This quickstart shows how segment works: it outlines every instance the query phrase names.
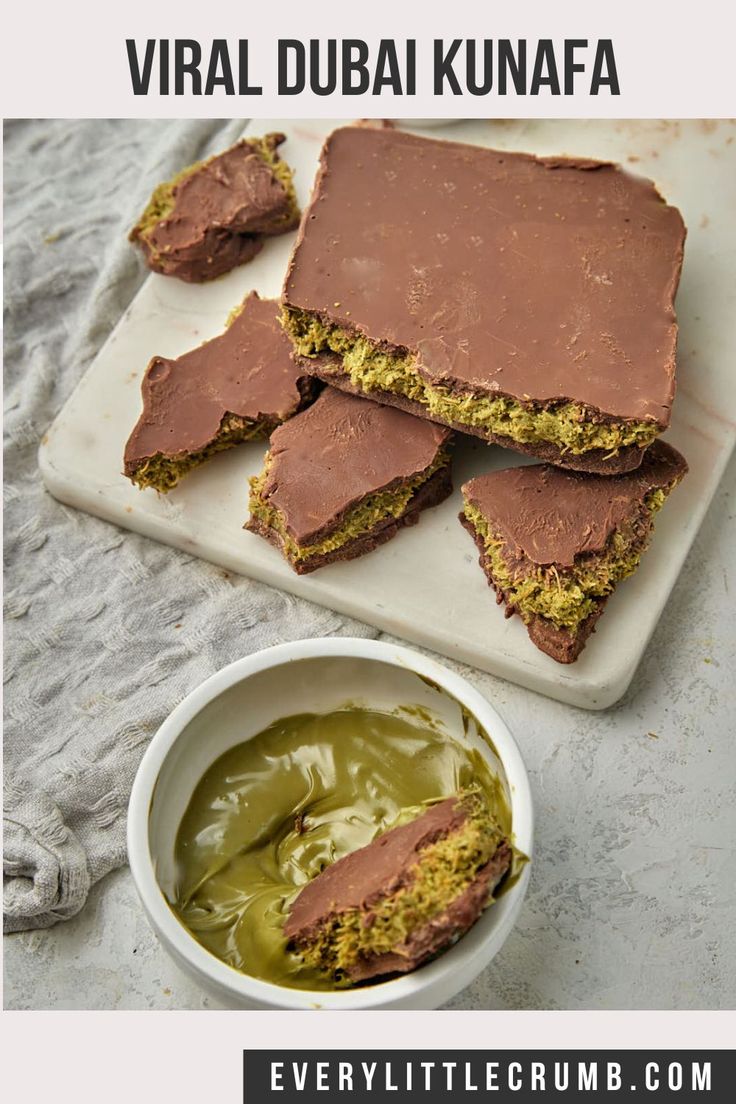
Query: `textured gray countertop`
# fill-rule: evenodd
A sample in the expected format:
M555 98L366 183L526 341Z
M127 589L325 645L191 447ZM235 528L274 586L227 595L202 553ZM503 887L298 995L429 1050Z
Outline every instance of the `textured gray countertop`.
M530 772L537 813L537 849L530 891L519 922L493 964L449 1006L464 1009L717 1009L733 1007L736 994L736 758L734 754L736 657L733 604L736 588L733 509L736 461L732 462L629 692L619 704L602 714L573 709L469 669L460 670L497 705L520 744ZM126 867L108 876L92 890L87 907L75 918L50 929L5 937L5 1004L6 1008L183 1009L219 1007L169 961L147 925Z

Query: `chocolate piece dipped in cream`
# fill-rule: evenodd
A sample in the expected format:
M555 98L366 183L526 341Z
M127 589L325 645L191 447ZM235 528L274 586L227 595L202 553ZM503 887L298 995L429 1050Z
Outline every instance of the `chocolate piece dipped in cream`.
M673 304L681 268L685 231L679 212L666 204L651 183L608 163L577 159L543 158L433 140L395 131L346 128L334 132L326 142L312 199L303 219L284 287L285 323L300 354L313 360L311 371L331 383L564 466L607 473L635 468L645 447L668 425L674 392L676 324Z
M332 971L295 945L300 930L314 947L322 880L346 857L408 828L416 848L392 849L394 870L369 884L397 888L399 862L408 875L420 842L430 847L450 827L468 843L470 832L480 848L450 848L459 876L451 879L455 892L427 895L436 917L452 906L452 915L464 930L475 914L477 897L484 908L500 872L494 867L475 877L497 852L501 840L511 841L511 867L498 894L514 884L527 860L513 846L513 825L507 789L481 752L454 739L422 709L408 705L394 715L352 707L325 714L285 717L212 763L195 789L178 831L175 850L178 881L170 903L181 921L209 951L234 968L274 983L304 989L329 990L361 979ZM481 831L466 822L467 810L452 812L459 793L475 795L485 812ZM384 914L396 905L396 920L405 915L408 901L387 901L384 893ZM447 937L452 917L444 916L440 928ZM345 885L335 891L345 900Z
M378 836L371 844L340 859L305 887L293 903L284 927L285 935L308 962L328 974L357 981L411 971L444 948L473 925L489 902L494 889L511 864L512 852L507 840L479 796L456 795L428 808L415 819Z

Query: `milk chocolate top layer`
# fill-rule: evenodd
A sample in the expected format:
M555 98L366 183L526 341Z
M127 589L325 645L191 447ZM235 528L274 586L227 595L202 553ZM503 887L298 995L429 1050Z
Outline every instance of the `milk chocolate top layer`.
M366 846L347 855L327 868L304 887L293 903L284 927L287 939L304 937L331 915L353 909L368 909L381 898L391 893L411 879L411 870L420 860L421 849L459 828L467 818L467 811L454 795L431 807L419 817L407 824L388 831Z
M142 383L143 411L128 441L125 452L125 470L129 475L144 460L158 454L169 457L201 450L213 441L226 414L233 414L249 420L282 421L298 409L301 399L298 382L302 374L293 362L290 343L278 322L279 306L275 300L262 300L253 291L246 299L241 311L224 333L176 359L156 357L150 362Z
M615 476L607 476L570 472L548 465L535 465L495 471L471 480L462 487L464 498L481 512L491 529L535 564L571 567L578 554L601 552L614 532L642 506L649 491L670 487L687 472L687 464L681 454L659 439L645 453L641 466L633 472Z
M271 465L262 496L281 513L288 532L298 544L308 544L320 531L332 528L350 508L368 495L398 486L429 467L450 435L450 430L394 409L328 387L313 405L273 432L270 442Z
M674 390L676 327L673 301L680 277L685 231L679 211L666 205L652 183L605 162L532 156L428 139L392 130L344 128L327 138L312 199L304 216L284 287L285 302L390 346L416 353L418 369L430 383L544 403L559 400L579 401L610 417L668 425Z
M174 210L145 235L155 251L162 253L194 250L203 243L208 230L223 229L233 233L256 234L270 229L275 221L286 216L289 210L289 196L270 168L247 139L243 139L230 149L211 159L174 186ZM271 134L265 139L273 151L285 140L284 134Z

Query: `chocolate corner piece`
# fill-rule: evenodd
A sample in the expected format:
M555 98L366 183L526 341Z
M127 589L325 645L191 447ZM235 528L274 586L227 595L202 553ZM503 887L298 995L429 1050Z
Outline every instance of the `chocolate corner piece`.
M159 274L175 276L187 282L205 282L249 261L261 250L264 237L285 232L297 226L300 215L290 168L278 155L277 148L286 139L283 134L271 133L262 138L244 138L223 153L189 166L172 179L156 188L141 218L129 233L129 240L141 247L148 267Z
M606 599L602 599L596 610L583 622L575 634L554 625L550 620L537 616L523 622L529 637L536 647L560 664L571 664L577 659L584 648L590 635L595 631L596 622L603 612ZM508 618L519 612L514 604L509 604L507 594L494 577L491 565L486 552L484 540L462 511L458 516L460 522L474 540L479 553L479 563L486 577L488 584L495 592L497 605L504 604L504 615Z

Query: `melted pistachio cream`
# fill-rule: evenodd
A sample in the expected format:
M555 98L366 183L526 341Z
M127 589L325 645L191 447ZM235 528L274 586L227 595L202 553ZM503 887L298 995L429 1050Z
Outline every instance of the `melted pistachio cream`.
M419 373L414 355L387 352L366 338L336 326L323 323L317 315L286 306L282 316L282 325L290 336L299 355L312 358L325 351L333 352L342 358L340 372L347 373L352 384L366 393L377 390L398 394L424 405L431 417L446 423L470 426L486 432L504 436L522 444L552 443L564 451L578 455L594 449L606 449L614 456L619 448L634 445L644 448L650 444L661 430L652 422L599 422L594 412L581 403L563 401L545 406L531 402L526 403L504 396L484 396L450 389L430 383Z
M181 921L207 950L234 968L262 979L293 988L328 990L335 985L316 965L307 963L287 946L282 927L298 890L336 860L370 843L381 832L419 816L427 805L462 790L475 789L485 798L505 837L511 838L511 812L501 784L481 755L442 734L425 721L423 711L406 710L397 716L353 708L325 715L299 715L280 720L254 738L230 750L209 768L194 792L179 829L175 848L179 880L172 907ZM515 854L510 882L524 858Z

